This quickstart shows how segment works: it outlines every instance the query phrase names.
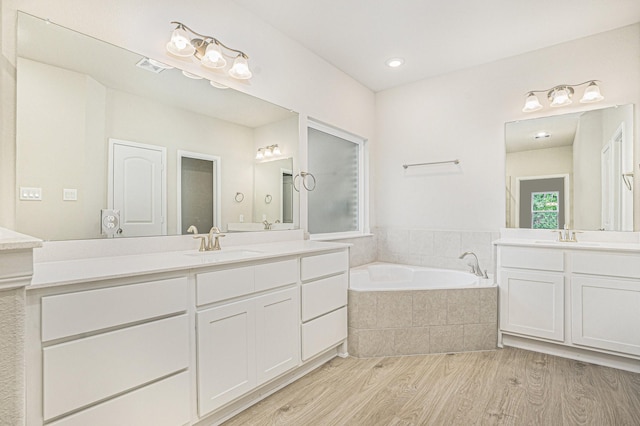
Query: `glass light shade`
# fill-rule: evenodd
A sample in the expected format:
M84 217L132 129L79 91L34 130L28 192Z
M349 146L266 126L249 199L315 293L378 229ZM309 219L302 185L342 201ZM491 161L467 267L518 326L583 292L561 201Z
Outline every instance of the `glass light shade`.
M180 28L176 28L172 33L171 40L167 43L166 48L171 54L182 57L187 57L193 55L195 51L195 47L191 45L191 41L185 29Z
M228 89L229 87L223 84L216 82L212 80L210 80L210 85L218 89Z
M257 152L256 156L256 160L262 160L264 157L262 150L263 149L259 149Z
M552 107L559 107L569 105L572 103L569 90L563 87L553 90L551 97L552 101L550 105Z
M278 156L282 154L281 153L280 149L278 145L275 145L272 151L274 155Z
M232 68L229 71L229 75L234 78L242 80L246 79L250 79L252 77L252 73L249 69L247 59L241 55L238 55L234 61Z
M220 46L214 42L210 42L207 47L204 55L201 60L201 64L206 67L216 69L225 67L227 63L222 54Z
M525 105L522 111L525 112L531 112L539 110L543 108L543 107L540 103L538 97L533 93L529 93L526 98Z
M601 95L599 87L596 82L591 82L585 90L584 94L580 102L583 103L591 103L600 101L605 98Z
M202 79L203 77L197 75L183 70L182 73L185 77L187 77L191 79L198 80Z
M264 156L267 157L271 157L273 156L273 152L272 152L271 148L265 148L264 152Z

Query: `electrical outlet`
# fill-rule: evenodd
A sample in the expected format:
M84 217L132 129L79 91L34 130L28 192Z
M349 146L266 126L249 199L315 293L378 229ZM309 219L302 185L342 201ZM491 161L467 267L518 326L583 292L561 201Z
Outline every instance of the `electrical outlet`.
M77 201L77 189L63 189L63 201Z

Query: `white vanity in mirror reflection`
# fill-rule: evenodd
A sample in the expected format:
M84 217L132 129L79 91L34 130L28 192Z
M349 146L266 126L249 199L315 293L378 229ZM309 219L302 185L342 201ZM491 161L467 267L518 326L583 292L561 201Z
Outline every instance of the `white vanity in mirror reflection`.
M633 199L636 188L634 184L634 107L632 104L507 123L505 127L506 151L506 227L540 229L562 229L566 223L571 229L618 231L633 231L639 222L637 211L634 217Z

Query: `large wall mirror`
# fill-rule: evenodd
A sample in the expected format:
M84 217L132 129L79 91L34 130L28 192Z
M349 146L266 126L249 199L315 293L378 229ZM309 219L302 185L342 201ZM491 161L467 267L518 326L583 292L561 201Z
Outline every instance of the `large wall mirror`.
M296 165L299 136L298 114L235 90L214 87L206 80L176 69L165 69L137 54L24 13L18 15L17 81L17 153L16 164L18 193L16 201L17 230L46 240L57 240L181 234L192 224L204 233L214 224L227 231L230 223L278 223L272 230L297 228L299 203L296 191L287 191L287 180ZM266 161L255 160L258 148L277 145L280 153ZM120 215L116 225L109 210L117 210ZM265 228L257 225L250 230Z
M506 149L506 210L507 227L542 229L561 229L565 224L573 229L587 230L632 231L640 226L634 223L633 198L634 190L634 116L633 105L623 105L595 110L507 123L505 127Z

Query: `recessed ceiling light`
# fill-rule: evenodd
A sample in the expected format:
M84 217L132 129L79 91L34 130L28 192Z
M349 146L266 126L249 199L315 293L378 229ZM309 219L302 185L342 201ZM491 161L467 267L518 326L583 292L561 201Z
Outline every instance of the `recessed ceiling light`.
M543 139L551 137L551 136L552 135L547 132L542 131L537 133L534 138L537 139Z
M401 58L390 58L385 62L387 66L394 68L400 67L400 66L404 64L404 60Z

